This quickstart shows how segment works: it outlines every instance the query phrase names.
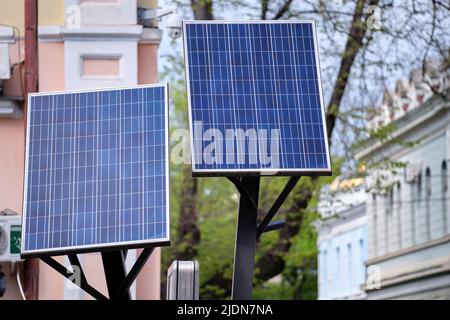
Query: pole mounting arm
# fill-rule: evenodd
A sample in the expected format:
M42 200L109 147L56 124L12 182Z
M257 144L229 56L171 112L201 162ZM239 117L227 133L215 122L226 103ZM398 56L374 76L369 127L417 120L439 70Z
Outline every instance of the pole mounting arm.
M265 215L262 221L257 228L257 239L265 232L278 229L286 224L284 221L270 227L269 226L273 218L276 214L299 180L301 176L294 176L290 178L270 209ZM227 177L235 186L238 191L245 201L251 206L253 210L258 210L258 207L246 188L243 184L241 179L237 177Z
M258 210L258 207L255 202L253 198L254 197L251 197L249 192L242 182L242 180L236 177L227 177L235 186L237 190L238 190L240 194L245 200L251 206L253 210Z
M75 280L75 274L62 265L52 257L41 257L41 260L51 267L59 273L71 281L93 297L98 300L108 300L108 298L101 293L90 285L88 283L80 267L81 277L79 284ZM69 258L70 260L70 255Z
M154 246L144 248L131 269L126 275L122 274L118 275L119 271L122 273L120 269L124 266L125 255L125 251L111 252L102 252L104 259L104 264L105 274L109 291L109 300L126 300L130 298L129 290L131 286L136 279L138 275L153 252L155 248ZM52 257L47 256L39 258L44 262L83 290L97 300L108 300L108 298L89 284L86 277L81 264L76 254L69 254L68 257L70 264L78 268L78 274L69 270ZM75 281L77 277L79 277L79 282Z
M294 176L290 178L270 209L265 216L262 221L257 228L257 240L266 229L269 225L271 221L278 211L288 196L296 185L300 178L300 176Z

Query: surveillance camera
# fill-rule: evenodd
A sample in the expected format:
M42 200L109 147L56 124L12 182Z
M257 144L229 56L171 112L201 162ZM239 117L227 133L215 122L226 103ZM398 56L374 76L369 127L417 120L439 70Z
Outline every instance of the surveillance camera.
M177 14L172 14L168 17L167 21L167 25L168 35L174 40L180 37L181 36L182 28L182 17Z

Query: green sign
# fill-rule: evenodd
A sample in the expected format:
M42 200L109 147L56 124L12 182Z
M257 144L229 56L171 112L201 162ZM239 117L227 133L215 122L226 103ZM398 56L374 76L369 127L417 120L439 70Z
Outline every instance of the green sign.
M10 228L10 254L20 254L21 240L21 226L19 225L11 225Z

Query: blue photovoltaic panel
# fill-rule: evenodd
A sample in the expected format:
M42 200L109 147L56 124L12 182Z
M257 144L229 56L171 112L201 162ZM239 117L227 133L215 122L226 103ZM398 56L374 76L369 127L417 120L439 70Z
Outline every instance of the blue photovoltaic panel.
M167 84L161 84L127 88L58 93L43 93L30 95L29 100L24 202L24 210L22 242L22 255L32 255L70 251L92 251L106 247L138 247L150 243L164 243L169 241L168 224L168 132Z
M185 21L183 25L191 135L193 170L195 175L240 174L245 173L268 174L327 174L331 172L325 123L315 28L314 22L284 21L269 22L265 21L237 22L211 21Z

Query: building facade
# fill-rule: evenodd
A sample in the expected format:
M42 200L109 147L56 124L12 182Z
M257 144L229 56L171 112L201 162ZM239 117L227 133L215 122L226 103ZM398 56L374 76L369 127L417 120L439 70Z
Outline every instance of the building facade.
M366 290L368 299L450 299L450 231L449 194L448 185L450 181L448 170L450 155L450 101L448 97L449 88L448 83L449 75L448 70L442 71L438 62L428 65L426 74L422 78L420 70L412 71L409 81L398 81L395 92L386 92L380 112L371 119L370 126L375 130L389 124L393 124L394 128L386 142L369 141L359 151L357 158L368 163L380 161L387 158L406 167L394 172L384 169L373 170L369 172L368 184L372 186L377 185L381 187L367 195L368 247L367 267L375 270L374 274L368 276ZM413 142L410 146L400 143Z
M366 277L365 270L365 262L367 254L367 224L365 199L366 195L362 179L353 179L341 180L337 179L331 186L322 189L319 205L319 211L321 218L316 224L318 235L318 299L322 300L337 299L361 299L365 297L363 289Z
M145 84L158 82L157 61L157 52L162 33L158 28L145 28L137 22L138 7L156 8L158 2L151 0L38 0L39 92ZM0 1L0 53L7 58L1 61L9 64L10 74L2 73L0 81L1 88L0 99L4 112L0 112L0 147L3 152L0 162L0 211L7 207L21 215L22 209L23 179L24 169L25 130L23 86L24 36L24 1ZM39 299L90 299L90 296L75 288L52 269L41 262L39 266ZM160 289L160 253L157 249L145 266L132 289L132 296L138 299L159 299ZM102 293L107 294L100 254L80 255L88 280L92 286L100 289ZM2 271L7 274L7 290L3 299L21 299L15 275L9 272L8 264L2 264ZM127 255L127 267L131 266L139 253L134 250ZM68 262L62 257L57 257L58 261L68 266Z

